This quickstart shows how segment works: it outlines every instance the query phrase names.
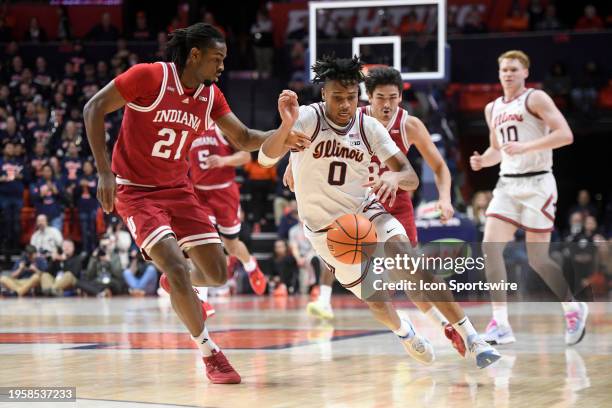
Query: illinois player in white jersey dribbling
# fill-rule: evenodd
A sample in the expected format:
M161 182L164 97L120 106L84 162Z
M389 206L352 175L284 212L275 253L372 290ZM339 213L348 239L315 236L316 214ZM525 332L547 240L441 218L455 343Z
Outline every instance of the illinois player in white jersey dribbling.
M340 283L361 299L367 298L369 288L364 283L371 278L366 271L362 273L361 265L345 265L334 258L326 244L326 233L333 221L343 214L360 214L370 219L376 229L379 242L385 242L386 256L393 257L409 253L411 246L405 230L401 223L384 209L382 204L388 200L393 206L398 189L413 190L418 186L418 179L406 157L395 144L382 124L357 109L359 83L363 80L362 65L357 58L349 59L322 58L313 68L316 82L324 83L322 94L324 103L298 107L296 94L291 91L283 91L279 100L279 111L283 121L278 133L267 140L260 149L259 160L262 165L271 166L288 151L284 146L284 135L293 129L310 136L311 145L302 152L291 152L291 161L298 211L305 226L305 234L318 254L328 265ZM412 357L425 364L433 362L434 354L431 344L423 337L418 335L407 316L398 314L391 302L365 300L375 318L399 336L405 349ZM499 354L482 340L459 305L454 302L450 292L440 292L439 297L442 301L434 303L459 332L479 367L486 367L500 358ZM369 181L369 164L374 155L391 170L377 179ZM405 279L431 281L431 275L423 271L415 271Z
M490 132L490 147L480 156L476 151L469 161L474 171L500 163L500 177L487 210L483 247L485 253L487 280L496 282L507 280L503 254L505 244L512 239L518 227L525 231L529 264L542 278L562 302L566 320L565 340L567 345L574 345L583 339L589 307L585 302L575 302L560 268L548 255L550 238L553 229L557 194L556 182L552 172L552 150L572 143L573 135L565 119L550 97L544 91L525 88L530 62L528 56L521 51L508 51L499 56L499 77L505 95L489 103L485 109L485 116ZM516 341L507 316L506 291L492 291L491 295L493 303L493 318L487 327L485 339L493 344L507 344Z

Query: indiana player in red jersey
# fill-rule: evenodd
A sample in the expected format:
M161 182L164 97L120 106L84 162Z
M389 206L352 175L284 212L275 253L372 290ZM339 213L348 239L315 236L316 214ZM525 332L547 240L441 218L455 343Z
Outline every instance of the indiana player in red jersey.
M266 138L279 130L263 132L247 128L230 110L222 93L214 84L222 72L227 50L223 35L211 25L199 23L183 29L176 29L166 47L170 61L136 65L117 77L91 98L84 108L85 127L98 170L98 198L105 212L118 211L144 256L149 257L167 277L166 284L174 310L185 325L203 355L207 376L213 383L238 383L242 379L208 335L201 304L192 288L192 283L203 286L219 286L227 280L226 264L219 237L205 210L199 203L188 177L187 151L194 138L215 121L236 146L246 150L256 150ZM124 113L118 140L114 147L111 167L106 150L104 115L124 107ZM309 142L305 136L294 135L294 147L307 146ZM195 269L191 272L184 253L193 261Z
M249 276L249 280L254 292L260 296L264 293L267 285L267 281L256 261L242 241L238 239L241 223L239 216L240 206L240 191L235 179L235 167L248 163L250 159L250 154L243 151L236 151L229 140L224 137L219 126L213 125L193 141L189 152L190 172L190 177L194 185L196 195L202 204L210 214L211 221L216 226L224 246L230 256L235 256L242 264ZM207 288L199 288L201 300L206 294Z
M413 144L435 174L435 180L439 195L436 207L440 212L440 219L444 223L451 219L454 213L450 198L451 180L450 172L441 155L432 141L429 133L421 121L399 106L401 102L403 83L400 73L395 69L388 67L371 69L365 79L365 85L370 104L360 108L363 113L373 117L386 127L391 137L405 156ZM383 203L386 210L403 225L413 246L417 245L417 233L412 202L408 191L398 190L393 207L388 202ZM335 277L325 267L321 275L320 295L317 300L308 304L307 309L309 314L326 318L334 317L331 305L331 286ZM447 336L461 355L465 354L465 346L461 337L439 310L429 302L414 302L416 306L436 324L442 327ZM389 169L375 156L371 159L370 170L373 177L379 177Z

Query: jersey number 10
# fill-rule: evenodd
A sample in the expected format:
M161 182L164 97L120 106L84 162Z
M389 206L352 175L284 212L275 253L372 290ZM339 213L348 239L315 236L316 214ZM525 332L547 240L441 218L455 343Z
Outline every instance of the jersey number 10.
M507 142L518 142L518 131L516 126L509 126L506 128L500 128L500 132L502 136L502 144L504 144Z

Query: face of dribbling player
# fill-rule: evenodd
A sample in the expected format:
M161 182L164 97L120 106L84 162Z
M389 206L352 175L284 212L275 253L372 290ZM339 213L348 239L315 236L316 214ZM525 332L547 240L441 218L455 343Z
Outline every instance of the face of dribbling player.
M372 94L368 94L368 96L372 113L375 118L385 123L389 122L397 110L401 101L401 94L396 85L389 84L385 85L380 85L375 87Z
M217 82L224 69L224 64L223 62L227 55L227 45L223 42L213 42L211 46L204 49L192 48L188 63L190 62L192 67L195 78L198 84L203 83L209 87L212 83Z
M356 113L358 101L358 93L359 91L357 83L346 85L339 81L332 80L326 82L322 90L322 97L326 104L326 116L336 124L340 126L344 126L348 124Z
M519 89L525 86L525 81L528 76L528 69L517 59L504 58L499 65L499 79L503 89L509 91Z

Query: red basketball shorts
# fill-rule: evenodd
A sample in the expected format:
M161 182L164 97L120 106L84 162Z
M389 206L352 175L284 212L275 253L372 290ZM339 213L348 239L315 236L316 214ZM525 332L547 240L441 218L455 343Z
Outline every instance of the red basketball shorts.
M196 186L195 192L201 204L210 215L212 223L217 226L220 235L231 239L237 237L240 231L241 223L239 215L240 207L240 193L237 183L232 183L229 187L218 189L208 189L204 186Z

